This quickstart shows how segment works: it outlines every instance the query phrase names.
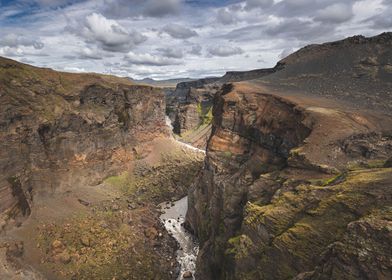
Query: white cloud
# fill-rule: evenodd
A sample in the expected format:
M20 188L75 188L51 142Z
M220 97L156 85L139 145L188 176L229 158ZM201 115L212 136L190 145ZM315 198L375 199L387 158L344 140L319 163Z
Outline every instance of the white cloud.
M125 59L131 66L132 64L137 65L159 66L176 65L181 64L181 61L172 58L162 57L157 55L145 54L137 54L133 52L130 52L124 56Z
M135 46L147 41L147 37L135 30L128 30L119 24L117 21L105 18L102 14L92 13L86 17L85 21L82 27L74 24L74 26L69 26L68 29L86 39L87 43L97 43L104 50L115 52L127 52Z
M5 46L13 48L16 48L22 46L29 47L33 47L33 48L38 50L43 48L44 44L38 39L32 39L25 36L18 35L10 33L1 38L0 39L0 46Z
M373 35L386 31L392 27L392 13L390 0L290 0L275 1L265 0L221 1L218 6L211 4L219 1L169 0L96 0L92 1L46 0L33 0L41 2L40 7L25 11L32 6L15 4L21 2L11 1L0 9L0 55L57 69L65 70L110 73L141 78L148 76L156 78L167 78L183 76L198 77L213 75L220 75L229 70L242 70L271 67L280 59L280 55L286 55L290 50L299 48L311 43L320 43L358 34Z

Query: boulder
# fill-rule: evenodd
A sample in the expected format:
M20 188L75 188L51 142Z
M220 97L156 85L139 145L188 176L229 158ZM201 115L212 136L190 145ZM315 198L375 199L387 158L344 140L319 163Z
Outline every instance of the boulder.
M183 274L183 278L186 279L193 278L193 276L192 272L188 271L187 271Z

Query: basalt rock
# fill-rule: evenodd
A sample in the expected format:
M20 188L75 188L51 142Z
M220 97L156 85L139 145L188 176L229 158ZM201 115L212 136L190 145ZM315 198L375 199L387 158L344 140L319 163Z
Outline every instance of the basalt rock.
M391 34L383 34L374 38L354 37L339 42L305 48L278 63L279 70L256 80L224 85L214 98L212 134L208 142L204 168L190 191L186 226L198 236L201 246L198 258L196 278L201 279L325 279L389 279L391 269L389 243L392 197L390 185L392 178L388 162L392 151L392 119L387 109L391 105L390 86L390 74L385 70L390 63ZM359 64L366 68L366 78L361 80L353 76ZM361 62L368 55L376 58Z
M59 190L65 191L76 187L81 184L92 185L99 183L106 177L125 168L127 164L134 156L132 149L141 143L145 143L160 135L167 135L165 124L165 103L163 93L158 89L147 86L135 86L125 79L108 76L92 74L78 74L62 73L47 69L37 68L6 59L0 58L0 156L0 212L5 220L28 215L32 206L34 196L40 193L51 193Z

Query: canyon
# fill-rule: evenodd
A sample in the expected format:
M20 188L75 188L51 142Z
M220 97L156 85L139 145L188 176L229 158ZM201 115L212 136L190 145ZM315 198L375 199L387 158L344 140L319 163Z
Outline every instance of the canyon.
M392 33L384 33L374 37L356 36L335 42L305 47L278 62L274 68L228 73L224 76L185 81L162 88L108 75L65 73L31 66L0 57L0 279L179 279L186 277L205 280L220 279L392 279L392 240ZM180 266L177 233L194 235L199 245L195 272L192 259L191 272ZM193 254L198 249L188 248ZM174 231L167 230L171 223Z
M207 144L207 153L203 170L190 192L186 226L200 239L200 251L197 263L198 279L391 279L391 178L390 158L392 154L392 129L391 106L392 73L391 32L373 38L353 37L337 42L306 47L277 63L278 70L255 80L225 84L214 97L212 132Z

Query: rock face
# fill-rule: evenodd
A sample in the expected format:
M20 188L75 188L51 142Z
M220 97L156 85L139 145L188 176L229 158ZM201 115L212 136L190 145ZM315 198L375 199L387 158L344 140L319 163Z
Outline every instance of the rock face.
M186 135L182 140L198 147L205 148L206 144L211 132L210 122L212 118L209 114L212 108L213 99L215 95L219 90L223 84L231 82L245 81L263 77L279 70L279 66L269 69L260 69L248 71L236 71L228 72L223 76L219 78L208 78L185 82L178 83L174 91L167 91L167 113L172 122L174 133L181 136Z
M94 185L109 175L122 169L134 156L133 148L160 135L167 135L165 124L165 104L164 97L160 90L146 86L136 86L124 79L101 75L60 73L47 69L36 68L6 59L0 58L0 148L0 211L6 220L29 214L34 195L41 193L49 193L55 190L64 190L81 184Z
M392 119L390 114L384 114L392 99L385 90L392 88L388 74L379 69L377 75L365 80L369 84L360 92L356 91L364 81L354 76L347 78L355 69L360 55L380 53L374 60L388 64L392 56L390 52L391 34L383 34L378 37L366 39L358 37L316 47L326 52L315 51L307 54L306 48L279 63L280 70L253 81L225 85L214 98L212 134L207 145L207 157L199 179L194 185L190 193L187 226L199 237L201 245L196 276L202 279L389 279L392 268L390 261L392 256L387 244L390 240L392 194L391 190L392 174L387 161L392 151ZM311 77L309 67L322 61L328 65L336 64L336 72L340 65L333 54L342 55L348 49L352 50L353 56L342 62L341 72L346 73L344 84L330 82L336 78L330 70L312 69L318 74ZM353 90L341 95L341 89L349 84ZM323 87L328 94L316 90L316 85ZM367 95L372 102L362 102ZM374 96L384 96L383 102ZM351 105L342 101L351 100Z

